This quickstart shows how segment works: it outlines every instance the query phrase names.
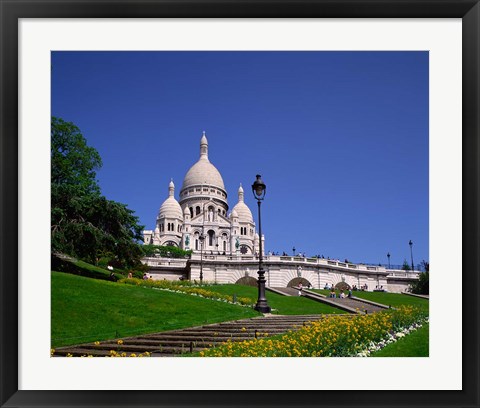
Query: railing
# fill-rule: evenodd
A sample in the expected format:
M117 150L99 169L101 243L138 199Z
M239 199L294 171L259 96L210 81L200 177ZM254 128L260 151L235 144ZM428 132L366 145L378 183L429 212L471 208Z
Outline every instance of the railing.
M391 277L397 277L410 278L417 279L420 273L419 271L415 271L395 270L388 270L389 274L388 276Z
M185 268L187 264L187 260L185 259L166 258L154 257L146 257L142 259L144 260L143 261L146 265L154 267L165 266L176 268Z
M336 267L342 270L348 271L353 269L357 272L381 272L385 273L386 269L382 266L377 266L362 264L356 264L321 258L315 258L317 257L310 258L294 256L263 255L263 262L275 262L299 264L303 263L311 265L319 265L329 267ZM213 261L235 261L239 262L246 261L257 261L259 256L250 254L246 255L240 254L231 254L227 255L217 254L204 254L202 259ZM196 253L191 256L191 260L200 261L200 254Z

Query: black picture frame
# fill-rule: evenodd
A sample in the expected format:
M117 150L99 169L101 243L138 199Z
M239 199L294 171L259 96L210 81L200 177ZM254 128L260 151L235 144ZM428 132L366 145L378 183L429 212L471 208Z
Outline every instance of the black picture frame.
M261 0L254 1L224 0L166 0L134 1L45 0L31 1L0 0L1 25L0 98L0 182L1 187L0 224L1 228L0 243L1 332L0 355L0 403L2 407L100 407L159 406L163 407L210 406L234 407L280 406L417 407L479 407L479 338L478 334L479 308L479 241L479 181L478 172L480 112L479 96L480 62L480 7L477 0ZM216 18L437 18L462 18L462 24L463 129L462 142L463 236L462 259L462 286L463 352L462 363L463 389L459 391L298 391L25 391L18 390L18 206L18 23L20 18L133 18L207 17ZM267 373L253 373L251 380Z

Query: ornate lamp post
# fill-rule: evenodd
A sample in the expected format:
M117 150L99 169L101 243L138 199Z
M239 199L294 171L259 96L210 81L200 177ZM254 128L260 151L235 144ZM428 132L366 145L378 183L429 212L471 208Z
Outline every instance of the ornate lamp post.
M413 253L412 246L413 248L413 243L411 239L409 242L409 244L411 252L411 261L412 273L414 270Z
M202 233L199 237L200 243L201 253L200 272L200 285L202 285L203 281L203 248L205 237L203 233L202 231Z
M293 254L294 257L295 255L295 251L296 251L295 247L292 248Z
M391 256L389 252L387 253L388 263L388 267L390 270L390 256Z
M257 303L255 306L255 310L264 313L269 313L271 309L267 302L265 294L265 273L263 269L262 260L262 241L261 218L261 202L264 198L266 193L266 186L261 179L261 175L256 175L256 179L252 186L253 195L257 201L258 205L258 212L259 234L259 256L258 285L258 298Z

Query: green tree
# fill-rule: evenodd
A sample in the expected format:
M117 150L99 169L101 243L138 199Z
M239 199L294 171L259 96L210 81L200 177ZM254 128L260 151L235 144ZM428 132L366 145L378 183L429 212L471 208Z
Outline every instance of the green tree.
M75 125L56 118L52 118L51 173L51 237L52 251L65 253L93 263L101 256L108 253L113 255L118 264L125 267L138 265L142 252L137 242L142 239L142 231L144 227L138 224L138 217L124 204L109 200L102 196L96 178L96 170L100 168L102 163L99 154L94 148L89 146L80 131Z
M179 258L183 258L190 257L192 250L186 251L181 249L181 248L169 246L147 245L142 245L142 249L143 255L149 257L157 255L163 257Z
M415 282L410 285L410 289L412 293L419 294L425 294L425 295L429 294L429 264L426 260L422 261L422 265L425 271L419 274L419 279Z
M66 122L59 118L52 117L51 130L51 182L53 187L66 186L75 187L76 193L99 193L100 191L96 177L96 170L100 169L102 165L102 161L98 152L92 147L88 146L86 141L77 126L70 122Z
M401 269L406 271L410 271L411 269L411 268L406 259L404 261Z

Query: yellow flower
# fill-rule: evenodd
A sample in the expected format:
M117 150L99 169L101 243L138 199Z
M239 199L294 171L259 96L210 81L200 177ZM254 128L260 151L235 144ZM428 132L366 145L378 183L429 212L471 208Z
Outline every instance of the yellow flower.
M118 340L117 343L118 345L122 345L123 344L123 340Z

